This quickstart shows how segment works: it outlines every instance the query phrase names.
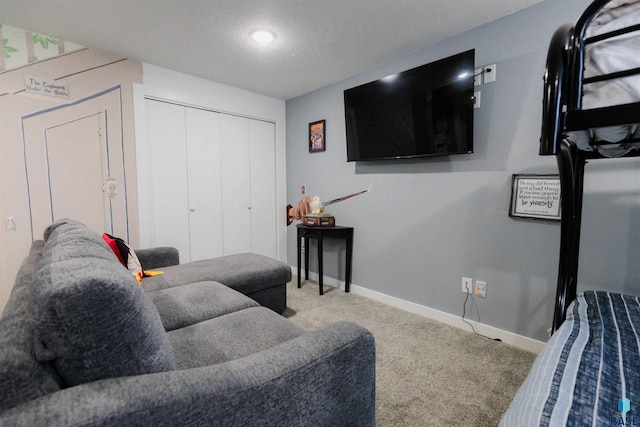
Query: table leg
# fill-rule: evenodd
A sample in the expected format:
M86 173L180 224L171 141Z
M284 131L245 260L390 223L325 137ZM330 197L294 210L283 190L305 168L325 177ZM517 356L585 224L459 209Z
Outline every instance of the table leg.
M304 236L305 259L305 280L309 280L308 268L309 266L309 238Z
M353 232L354 231L350 230L347 235L346 244L346 257L345 292L350 292L350 287L352 267L352 259L353 237Z
M298 229L297 238L297 287L301 289L301 239L300 232Z
M318 239L318 259L319 281L319 294L323 296L323 240L322 233L319 233Z

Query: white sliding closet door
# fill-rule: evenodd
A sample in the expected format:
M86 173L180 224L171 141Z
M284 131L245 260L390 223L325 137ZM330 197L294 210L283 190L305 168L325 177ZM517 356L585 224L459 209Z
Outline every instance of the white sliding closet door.
M223 162L222 167L223 208L224 234L224 246L226 254L248 252L252 250L251 239L251 183L249 125L249 119L237 116L223 115L221 119L221 137Z
M186 118L187 161L189 212L189 233L191 261L221 256L224 254L223 237L222 196L220 142L220 114L213 112L192 108L185 108Z
M223 255L220 165L220 126L218 113L147 99L147 134L150 142L152 171L151 184L151 246L173 246L178 248L182 262L199 260Z
M275 136L273 123L229 115L221 115L222 171L224 238L225 254L248 252L252 252L276 258L276 215L275 196L276 192L275 179Z
M275 200L276 188L275 163L275 127L273 123L255 120L250 120L250 156L251 178L251 217L252 251L269 257L276 258L276 235L277 219L284 221L284 209L280 209L281 214L279 217Z
M276 258L276 215L275 136L273 123L153 100L146 100L147 118L147 132L151 169L150 242L152 246L175 246L180 250L181 263L242 252L253 252Z
M185 125L184 107L168 103L146 100L147 122L147 136L149 143L151 194L149 195L151 216L150 221L150 241L152 246L172 246L178 248L182 262L190 260L188 201L187 157L186 152Z

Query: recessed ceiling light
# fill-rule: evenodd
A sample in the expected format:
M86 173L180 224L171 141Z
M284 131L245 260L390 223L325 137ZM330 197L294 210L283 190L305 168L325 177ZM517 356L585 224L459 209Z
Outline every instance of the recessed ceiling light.
M272 43L275 39L276 37L274 33L270 31L266 30L255 30L250 33L250 34L253 40L259 43L264 45Z

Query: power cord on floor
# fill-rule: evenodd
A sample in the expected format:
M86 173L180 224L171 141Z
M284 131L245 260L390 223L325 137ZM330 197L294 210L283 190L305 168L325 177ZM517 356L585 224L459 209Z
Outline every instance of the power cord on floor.
M465 292L466 294L465 300L463 306L463 308L462 321L470 325L474 333L478 336L479 336L495 341L501 342L503 341L499 338L492 338L488 336L478 333L475 328L474 325L465 319L466 309L466 304L468 300L470 293L471 292Z

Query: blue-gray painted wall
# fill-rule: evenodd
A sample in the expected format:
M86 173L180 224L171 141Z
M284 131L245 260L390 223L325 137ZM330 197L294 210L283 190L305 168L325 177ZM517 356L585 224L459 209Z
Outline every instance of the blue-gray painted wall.
M307 194L327 200L370 187L369 193L329 207L338 224L355 226L355 239L352 284L456 315L461 315L464 298L460 285L463 275L488 282L487 299L475 297L475 305L468 305L467 314L483 323L535 339L546 340L552 317L558 266L560 223L509 218L512 173L557 173L555 158L538 156L542 103L542 83L549 40L559 25L575 21L591 1L585 0L547 0L537 5L423 49L411 55L286 102L287 158L287 199L293 204L301 198L300 185L306 185ZM477 67L497 63L497 82L481 85L481 108L474 111L474 154L424 160L346 163L343 90L461 52L474 47ZM596 288L632 292L640 274L638 269L640 218L639 159L594 161L587 166L580 273L581 289ZM344 281L344 245L338 242L325 245L325 275ZM308 153L308 123L326 118L326 152ZM296 265L295 227L290 226L287 237L287 255L289 264ZM315 260L311 269L317 271Z

